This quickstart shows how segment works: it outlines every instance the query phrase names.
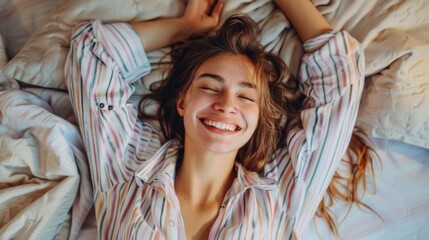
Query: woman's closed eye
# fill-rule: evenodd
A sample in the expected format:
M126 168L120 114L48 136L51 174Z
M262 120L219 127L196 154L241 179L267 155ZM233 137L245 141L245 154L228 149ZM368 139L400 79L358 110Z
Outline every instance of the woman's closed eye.
M240 95L242 96L239 96L239 98L243 99L243 100L251 102L255 102L256 101L254 97L244 95Z
M204 86L200 88L201 90L205 92L210 94L214 94L219 92L219 90L217 90L217 89L213 87Z
M219 94L223 91L221 89L220 91L217 87L209 86L201 86L200 89L203 92L212 95ZM237 96L238 98L243 100L247 102L253 103L256 102L256 97L252 96L252 94L238 94Z

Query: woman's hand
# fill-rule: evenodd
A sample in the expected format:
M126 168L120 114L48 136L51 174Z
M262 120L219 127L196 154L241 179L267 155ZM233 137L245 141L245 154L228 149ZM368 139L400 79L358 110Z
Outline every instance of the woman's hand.
M220 14L223 8L224 4L221 0L189 0L184 13L180 18L159 19L151 21L134 23L130 23L139 36L144 48L147 52L163 47L167 46L187 38L193 34L198 34L207 32L216 27L219 22Z
M217 0L189 0L185 11L182 17L183 22L189 29L190 35L195 34L204 33L209 31L216 27L219 23L220 15L224 5L223 1Z

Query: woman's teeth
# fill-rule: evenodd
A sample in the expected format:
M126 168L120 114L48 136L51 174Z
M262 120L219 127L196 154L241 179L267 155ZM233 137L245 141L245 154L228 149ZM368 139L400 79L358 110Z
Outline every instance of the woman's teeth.
M230 124L219 122L214 121L205 119L204 122L204 124L223 130L231 131L235 131L237 127L233 124Z

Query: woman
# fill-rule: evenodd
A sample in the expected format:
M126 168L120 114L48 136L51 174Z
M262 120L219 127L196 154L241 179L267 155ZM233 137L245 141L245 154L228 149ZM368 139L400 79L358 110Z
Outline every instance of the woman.
M217 25L223 2L190 0L183 17L130 24L120 23L106 24L96 21L78 26L73 35L66 75L71 97L86 146L94 188L94 196L99 238L104 239L282 239L299 238L313 216L347 147L354 125L363 84L363 56L357 42L345 32L333 32L328 24L309 1L278 1L279 5L294 25L305 44L308 54L304 55L300 75L300 89L306 96L304 107L300 112L301 123L289 125L288 130L282 130L282 118L292 119L295 114L293 83L287 86L281 82L287 75L284 64L279 58L262 50L256 39L257 25L247 17L235 16L228 19L216 34L193 39L173 51L173 65L167 78L148 98L160 102L159 116L164 135L145 121L149 116L143 112L143 118L139 119L137 107L129 101L134 89L133 83L149 72L151 67L144 53L182 40L192 35L206 33Z

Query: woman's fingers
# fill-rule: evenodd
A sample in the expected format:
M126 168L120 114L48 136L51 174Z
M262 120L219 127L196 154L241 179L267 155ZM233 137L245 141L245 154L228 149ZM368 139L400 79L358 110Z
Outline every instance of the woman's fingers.
M213 17L219 17L220 14L224 6L224 2L220 0L214 0L214 2L211 9L212 9L209 15Z

